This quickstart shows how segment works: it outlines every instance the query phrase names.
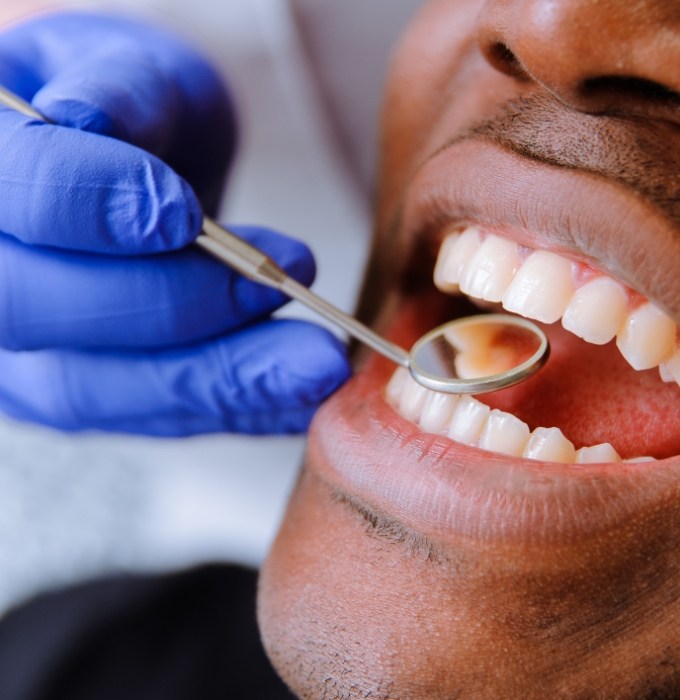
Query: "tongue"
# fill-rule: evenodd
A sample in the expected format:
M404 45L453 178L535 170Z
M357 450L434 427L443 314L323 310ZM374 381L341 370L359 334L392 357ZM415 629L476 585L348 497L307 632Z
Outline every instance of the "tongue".
M675 385L663 384L657 370L635 371L624 360L613 342L605 346L596 346L586 343L556 324L545 329L551 343L551 356L546 366L533 378L517 386L477 398L489 405L511 413L528 423L531 429L538 427L557 427L578 447L610 442L623 458L649 455L659 458L680 454L680 389Z

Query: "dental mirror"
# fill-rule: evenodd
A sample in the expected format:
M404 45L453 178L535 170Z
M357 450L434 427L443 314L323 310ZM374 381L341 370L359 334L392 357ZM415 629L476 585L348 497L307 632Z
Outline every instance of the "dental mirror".
M545 364L549 355L549 344L543 331L533 323L523 318L502 314L490 314L466 317L442 325L423 336L413 346L409 354L409 372L420 384L432 390L446 393L469 394L485 393L507 387L520 382L532 375Z
M524 318L501 314L478 315L455 320L434 329L419 339L409 352L378 335L354 318L344 313L291 278L263 253L211 220L205 219L203 230L196 243L227 264L251 279L279 290L341 327L352 336L394 362L408 369L415 380L427 388L438 392L458 394L479 394L498 390L523 381L538 371L548 359L549 347L547 337L537 325Z
M202 231L194 243L250 279L281 291L342 328L352 336L401 366L406 367L417 382L434 391L457 394L478 394L493 391L519 383L536 373L548 361L549 345L546 336L537 325L523 318L501 314L473 316L456 320L434 329L418 340L409 352L381 337L355 319L333 306L287 275L272 259L211 219L204 218ZM0 103L32 118L48 121L20 97L0 86Z

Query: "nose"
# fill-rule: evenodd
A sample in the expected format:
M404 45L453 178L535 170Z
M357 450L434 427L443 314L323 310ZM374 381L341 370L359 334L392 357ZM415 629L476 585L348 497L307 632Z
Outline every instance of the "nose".
M486 0L480 16L478 40L483 53L492 65L506 74L537 82L571 108L589 113L622 112L651 116L672 111L675 117L680 109L680 2L676 0Z

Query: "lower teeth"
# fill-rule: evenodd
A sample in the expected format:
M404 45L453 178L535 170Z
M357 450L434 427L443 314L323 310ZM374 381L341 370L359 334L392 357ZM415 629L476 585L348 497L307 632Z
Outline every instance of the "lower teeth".
M622 460L609 443L575 449L574 445L564 436L559 428L537 428L531 431L523 421L509 413L490 408L476 399L468 396L461 397L433 392L417 384L406 369L398 368L386 387L386 399L402 417L418 425L426 432L446 436L459 443L510 456L536 460L563 463L607 463L652 461L652 457L640 457Z

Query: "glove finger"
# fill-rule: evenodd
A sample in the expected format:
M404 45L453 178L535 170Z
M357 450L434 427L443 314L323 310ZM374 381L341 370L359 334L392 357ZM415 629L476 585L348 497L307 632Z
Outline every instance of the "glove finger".
M163 436L177 436L210 432L273 433L303 432L320 403L342 384L350 373L342 345L324 329L299 321L284 320L268 322L206 344L159 352L115 354L63 350L21 353L0 350L0 409L16 418L44 424L68 431L94 429Z
M269 314L289 300L277 291L250 281L195 248L157 256L123 258L66 252L42 247L26 246L0 233L0 346L15 350L29 350L53 347L91 348L158 347L190 343L219 335ZM239 227L234 230L275 259L281 267L303 284L310 285L315 275L314 258L303 243L266 229Z
M42 18L19 26L0 36L0 83L33 101L35 108L55 123L111 136L136 145L160 157L190 182L203 201L219 194L226 170L235 150L236 120L229 92L213 68L191 47L167 32L119 17L64 13Z
M190 187L160 160L133 146L102 136L36 122L7 108L0 108L0 193L3 205L0 209L0 229L27 243L108 254L144 254L182 247L193 240L200 230L202 219L201 207Z
M178 136L179 122L183 114L182 96L170 76L164 74L151 52L125 37L109 42L76 60L54 75L33 97L32 104L46 119L56 124L111 137L136 145L160 157L166 154L172 140Z

